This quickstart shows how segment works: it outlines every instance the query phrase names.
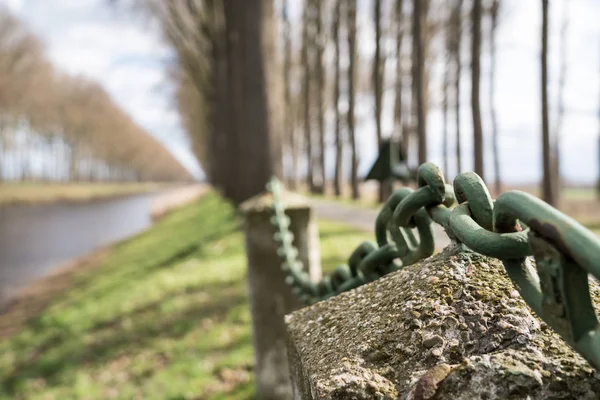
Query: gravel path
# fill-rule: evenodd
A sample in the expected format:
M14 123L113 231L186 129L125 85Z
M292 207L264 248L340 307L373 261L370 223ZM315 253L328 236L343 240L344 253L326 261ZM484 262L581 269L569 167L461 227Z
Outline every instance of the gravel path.
M378 211L371 209L341 204L337 202L317 199L310 199L311 203L316 211L318 217L325 219L347 223L350 225L362 230L374 233L374 226ZM436 235L436 249L441 250L451 243L441 226L434 224L434 231Z
M174 188L164 192L156 194L151 203L151 214L153 219L159 218L176 208L193 202L209 190L209 186L204 184L193 184L190 185Z

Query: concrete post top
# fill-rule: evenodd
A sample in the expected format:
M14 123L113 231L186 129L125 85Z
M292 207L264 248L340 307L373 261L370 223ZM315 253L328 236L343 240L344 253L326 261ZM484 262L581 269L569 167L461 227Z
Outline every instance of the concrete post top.
M568 398L595 399L600 390L600 375L532 312L515 289L500 261L469 252L458 252L455 246L435 256L371 283L290 314L286 318L291 369L296 372L295 382L302 381L302 399L397 399L441 399ZM599 284L590 282L596 297L600 297Z
M240 205L240 208L243 213L248 213L263 212L271 209L273 202L273 195L269 192L265 192L247 200ZM286 210L290 209L305 209L310 208L310 200L306 197L290 191L282 190L280 197L282 203Z

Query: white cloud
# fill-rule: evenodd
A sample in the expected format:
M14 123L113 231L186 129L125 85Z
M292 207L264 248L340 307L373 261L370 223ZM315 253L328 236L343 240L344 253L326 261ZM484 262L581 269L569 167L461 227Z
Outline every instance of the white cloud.
M5 1L0 1L0 4L5 3L6 5L12 12L17 13L21 10L23 6L24 0L3 0Z

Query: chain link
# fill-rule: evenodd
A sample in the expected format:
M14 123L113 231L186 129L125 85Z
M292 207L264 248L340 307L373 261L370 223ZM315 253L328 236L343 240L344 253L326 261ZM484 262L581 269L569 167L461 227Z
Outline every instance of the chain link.
M347 265L341 265L329 276L313 284L297 258L297 251L292 244L293 237L289 230L289 221L280 200L281 184L274 178L267 187L273 194L274 225L277 231L275 237L287 276L287 282L304 303L311 304L367 283L431 256L435 248L432 221L440 224L451 239L464 245L475 252L501 260L509 277L522 297L535 313L596 368L600 370L600 325L595 313L588 281L588 273L600 280L600 239L577 222L536 197L520 191L511 191L501 194L494 202L483 180L473 172L459 174L451 185L446 184L441 170L433 163L425 163L418 168L417 189L402 188L394 192L383 206L375 221L376 244L367 241L358 246L351 255ZM536 261L534 266L529 255Z

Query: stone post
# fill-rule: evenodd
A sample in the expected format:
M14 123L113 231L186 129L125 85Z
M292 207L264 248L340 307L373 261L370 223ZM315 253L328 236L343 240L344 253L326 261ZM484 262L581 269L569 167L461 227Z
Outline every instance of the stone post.
M295 312L286 317L290 369L293 383L294 400L377 399L439 400L500 399L597 399L600 392L600 374L537 317L522 299L507 276L500 261L469 252L461 252L456 245L441 253L371 283ZM600 288L597 282L590 280L597 306Z
M291 399L291 385L286 350L284 316L302 306L285 282L285 275L281 268L282 261L277 254L277 245L273 237L275 230L270 221L272 216L272 196L268 193L251 199L242 204L241 209L244 214L244 227L248 265L248 288L253 327L253 339L255 352L257 392L260 399L269 400ZM308 199L301 196L284 191L281 196L287 214L291 221L290 230L294 236L294 244L297 248L304 267L314 281L321 278L321 273L318 231L313 211L309 205Z

